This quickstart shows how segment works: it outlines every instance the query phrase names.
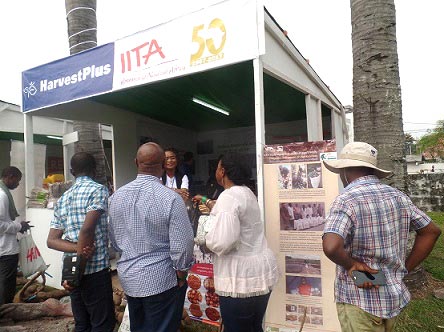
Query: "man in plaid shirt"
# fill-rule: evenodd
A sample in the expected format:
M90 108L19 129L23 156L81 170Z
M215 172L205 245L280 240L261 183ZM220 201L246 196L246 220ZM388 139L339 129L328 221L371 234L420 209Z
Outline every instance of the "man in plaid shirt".
M92 179L95 175L96 165L94 157L87 153L81 152L75 154L71 160L71 171L76 180L72 187L63 194L55 206L53 219L50 226L47 242L49 248L64 252L64 256L77 254L80 273L76 283L63 281L64 288L70 291L72 311L74 315L76 332L112 332L115 324L114 309L108 250L107 215L108 191L106 187L96 182Z
M361 142L354 142L346 145L340 153L338 160L323 161L326 169L339 174L345 188L343 193L338 196L332 205L327 219L323 237L323 249L327 257L337 264L335 287L335 301L337 305L338 317L343 331L393 331L397 316L410 300L410 295L403 281L404 276L411 271L427 257L440 234L440 230L426 214L413 205L409 197L398 190L380 182L381 178L388 176L390 172L377 167L377 150L371 145ZM381 270L384 274L387 282L379 287L368 281L358 288L352 278L352 273L356 270L374 274ZM407 243L410 230L414 230L417 236L411 253L407 256Z

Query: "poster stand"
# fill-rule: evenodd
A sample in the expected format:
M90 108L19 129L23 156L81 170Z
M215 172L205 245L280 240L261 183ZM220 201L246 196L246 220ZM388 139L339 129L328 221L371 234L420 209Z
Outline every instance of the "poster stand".
M266 317L267 332L291 332L300 331L303 327L305 331L340 331L333 296L333 285L335 265L323 254L321 237L325 221L325 217L331 203L338 193L338 176L326 170L321 160L336 159L336 142L332 140L324 141L291 143L279 145L267 145L264 150L265 202L267 239L276 255L282 277L272 293Z

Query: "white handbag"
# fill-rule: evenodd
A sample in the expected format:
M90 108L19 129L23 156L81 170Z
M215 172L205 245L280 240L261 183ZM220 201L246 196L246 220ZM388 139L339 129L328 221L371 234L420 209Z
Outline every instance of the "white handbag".
M205 246L206 242L205 238L208 232L211 230L214 225L215 220L214 216L210 215L202 215L199 217L198 224L196 234L194 241L198 246Z

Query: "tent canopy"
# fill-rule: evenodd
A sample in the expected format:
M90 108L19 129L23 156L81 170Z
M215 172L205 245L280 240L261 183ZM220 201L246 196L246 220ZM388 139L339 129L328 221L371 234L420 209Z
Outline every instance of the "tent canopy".
M246 134L235 138L245 144L247 135L256 139L248 147L254 147L257 165L262 164L262 149L264 145L306 140L311 141L336 138L340 147L346 132L342 105L293 44L270 14L255 0L227 0L118 40L26 71L22 73L23 111L25 115L26 132L32 133L32 117L36 115L73 120L97 122L113 126L113 142L114 166L117 187L132 178L134 170L132 166L133 154L142 136L167 137L162 144L171 144L169 140L174 135L173 143L187 149L216 136L234 139L233 133L238 129ZM192 101L194 97L229 111L229 117ZM29 151L27 164L32 165L32 151ZM32 150L30 138L25 146Z
M254 95L253 64L248 61L242 63L174 79L153 83L147 86L139 86L124 90L98 96L91 98L96 102L116 107L137 113L159 121L198 132L231 128L254 126ZM305 95L301 92L268 75L264 75L264 99L266 112L265 119L266 124L302 120L306 118ZM229 111L231 115L227 116L207 108L192 101L193 96Z

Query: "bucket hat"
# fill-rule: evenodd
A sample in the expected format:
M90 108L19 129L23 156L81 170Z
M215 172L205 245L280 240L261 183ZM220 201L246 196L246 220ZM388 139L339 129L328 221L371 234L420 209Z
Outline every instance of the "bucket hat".
M369 144L364 142L351 142L344 146L342 150L339 155L337 160L324 160L323 162L326 168L330 171L338 174L341 169L351 167L366 167L371 168L375 170L374 174L380 179L389 176L391 172L377 167L377 155L378 153L376 148Z

